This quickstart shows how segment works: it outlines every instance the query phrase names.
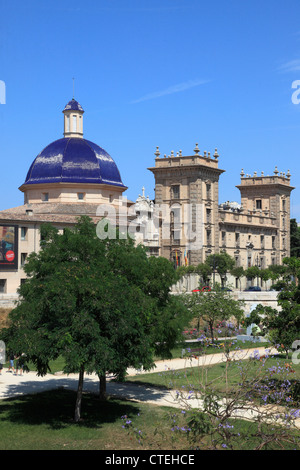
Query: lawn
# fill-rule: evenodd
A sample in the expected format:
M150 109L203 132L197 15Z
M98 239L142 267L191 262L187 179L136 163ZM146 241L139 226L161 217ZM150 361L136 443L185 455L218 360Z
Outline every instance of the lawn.
M266 348L270 347L270 342L255 343L251 341L238 341L235 339L228 338L225 340L219 340L209 346L205 346L205 354L215 354L223 351L223 346L224 344L228 345L229 349L233 351L240 349L254 349L260 347ZM178 358L182 357L183 350L192 349L196 349L201 347L201 341L192 341L186 340L179 343L171 350L172 358ZM155 360L165 359L166 358L156 357Z
M280 355L268 358L265 363L261 360L255 360L251 359L247 360L226 363L222 362L211 366L208 355L206 366L202 367L189 367L179 370L167 370L163 372L140 374L136 376L132 376L125 379L129 382L144 384L178 390L198 390L208 386L212 387L218 393L224 394L226 392L234 391L241 381L241 373L246 373L249 380L254 377L263 378L266 369L278 370L278 367L282 369L282 373L288 380L300 382L300 365L292 363L290 359L286 360L285 355L279 354ZM272 372L272 379L280 379L278 374ZM225 377L226 373L228 380L226 384ZM300 405L299 391L298 393L298 400Z
M56 390L33 395L29 395L0 401L0 450L101 450L105 451L126 450L187 450L193 448L191 443L187 439L187 433L172 432L172 419L176 414L184 426L183 416L180 410L113 398L103 403L94 395L84 394L82 405L82 419L78 425L73 422L74 407L76 396L75 392L64 390ZM134 377L130 377L129 381L175 389L186 387L196 388L201 381L213 383L215 389L224 394L224 375L226 365L222 363L213 366L202 368L189 368L177 371L167 371L163 373L140 374ZM236 420L228 422L234 426L234 450L254 449L260 442L257 432L256 424L245 421ZM231 363L228 372L232 388L236 387L240 379L238 364ZM268 368L280 364L283 368L288 362L284 355L268 359ZM267 449L281 449L282 444L288 449L299 449L298 444L275 443L272 439ZM63 369L63 359L59 359L50 364L53 373ZM199 448L206 450L210 447L211 437L205 435ZM255 368L260 366L260 361L248 361L250 377L254 372ZM300 365L293 365L293 379L300 381ZM174 352L174 357L181 356L181 344ZM265 435L274 433L274 426L265 430ZM123 427L126 421L132 422L127 429ZM142 432L143 438L139 444L140 435L138 431ZM252 348L261 346L251 343ZM297 432L297 442L299 442L299 432ZM220 352L214 348L213 352Z
M172 357L173 359L182 357L183 351L189 349L199 348L200 343L187 340L177 344L171 351ZM226 343L231 345L230 348L231 350L242 349L253 349L259 347L269 347L269 343L259 343L237 341L233 341L228 339ZM49 373L55 374L55 373L63 371L65 363L63 357L59 356L56 360L52 360L48 363L50 368ZM217 341L216 344L205 348L205 354L215 354L223 351L223 348L220 348L220 345L224 344L224 341ZM28 363L28 367L30 371L35 371L36 369L32 363ZM153 359L156 361L166 359L158 356ZM3 367L9 367L8 361Z
M85 394L82 403L82 419L79 424L75 424L72 419L75 400L75 392L63 390L34 394L0 401L0 450L101 450L105 451L122 450L189 450L191 445L187 440L186 433L173 433L172 428L172 421L176 415L182 420L182 414L179 410L117 399L110 399L106 402L101 402L96 396ZM235 443L235 449L252 449L260 443L259 439L255 436L257 429L255 424L245 421L234 420L233 424L236 437L240 434ZM201 450L207 450L210 440L206 437L201 445ZM141 445L135 436L141 430L144 437ZM132 426L128 429L122 427L126 421L132 421ZM270 444L269 448L280 449L280 444ZM296 449L295 444L286 448Z

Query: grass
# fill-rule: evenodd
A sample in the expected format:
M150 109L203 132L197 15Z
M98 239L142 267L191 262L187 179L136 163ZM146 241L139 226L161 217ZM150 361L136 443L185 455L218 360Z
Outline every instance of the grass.
M219 363L214 365L210 365L208 357L207 364L203 367L188 367L184 369L176 370L167 370L163 372L139 374L126 379L126 381L151 386L161 387L178 390L189 389L197 390L201 385L212 384L215 391L221 393L226 393L225 371L228 375L229 390L234 390L241 381L241 367L240 362L231 362L226 370L226 363ZM287 361L284 355L278 355L268 359L266 363L267 368L280 366L286 370L286 376L291 380L300 381L300 365L293 364L289 361ZM247 370L247 377L250 379L257 375L257 371L262 365L261 361L248 360L243 362L243 368ZM291 364L293 372L289 372L290 369L286 368L286 364ZM278 379L278 375L274 374L271 378ZM263 368L262 370L261 375L263 375Z
M172 349L171 353L173 359L182 357L182 350L188 348L195 349L200 346L197 342L192 342L187 340L177 344L175 348ZM269 345L269 343L257 343L249 342L235 341L231 348L233 351L237 348L244 349L250 349L259 347L263 347L267 348ZM63 371L65 363L63 357L59 356L56 360L51 360L49 363L50 370L49 373L55 374L55 373ZM205 349L205 354L215 354L223 350L219 350L217 346L211 346L206 348ZM35 371L36 369L33 363L28 363L28 367L30 371ZM153 359L157 361L164 359L166 359L158 356ZM216 343L217 345L225 342L223 341L219 341ZM8 367L9 363L7 362L3 367ZM230 345L231 340L226 340Z
M103 403L95 396L87 394L83 395L82 410L82 419L79 424L75 424L72 419L75 400L75 392L63 390L39 393L0 401L0 450L102 450L106 451L123 450L186 450L190 449L190 444L186 439L186 435L175 434L171 430L172 422L171 417L175 414L181 415L180 411L173 408L162 407L117 399L110 399ZM234 429L236 434L241 433L241 438L236 443L236 449L253 449L261 441L255 436L257 429L254 424L244 421L234 420ZM137 441L133 433L121 427L124 423L121 417L125 415L133 422L133 429L141 430L145 436L142 447ZM200 449L207 449L210 441L205 437ZM274 449L280 449L280 445L275 444ZM293 449L295 445L287 447Z
M229 350L244 349L254 349L260 347L266 348L270 347L270 342L255 343L251 341L241 341L233 340L229 338L225 340L220 340L216 341L215 345L210 346L205 348L205 354L215 354L222 351L218 349L218 345L225 343L231 345ZM171 350L172 357L173 359L182 357L182 350L188 348L195 349L199 348L200 344L196 341L192 341L186 340L179 343ZM155 360L165 359L160 357L156 357Z
M0 450L101 450L105 451L126 450L189 450L191 444L186 440L186 435L171 433L170 414L179 413L176 409L112 398L105 402L101 402L97 397L89 394L84 394L82 404L82 421L78 424L73 423L73 418L76 394L72 391L62 390L56 390L33 395L29 395L0 401ZM130 381L169 388L177 388L191 384L194 387L199 379L199 369L188 368L180 371L160 373L142 374L135 377L130 377ZM260 442L255 424L246 421L234 420L234 431L236 435L235 450L241 450L254 449ZM224 363L209 367L209 378L221 392L225 381L219 377L224 375ZM51 364L53 372L63 370L63 360L60 358ZM142 430L144 436L143 447L139 444L135 436L134 428ZM122 428L124 414L133 422L133 428L129 430ZM269 366L279 363L286 364L286 359L282 356L277 356L273 359L269 359ZM238 373L234 363L231 368L232 380L236 385ZM208 449L210 441L209 437L205 435L200 449ZM294 365L295 373L293 377L300 380L300 366ZM281 449L281 444L277 442L269 445L269 449ZM286 444L282 442L286 449L294 449L295 445ZM174 354L181 353L181 344ZM263 345L250 343L253 348ZM250 367L255 367L255 362L251 361ZM268 429L266 433L275 431ZM213 352L217 352L213 347ZM297 437L299 441L299 431Z

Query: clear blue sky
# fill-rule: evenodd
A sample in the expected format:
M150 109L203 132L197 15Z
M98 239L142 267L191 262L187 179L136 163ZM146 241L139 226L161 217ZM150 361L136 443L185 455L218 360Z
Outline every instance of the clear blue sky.
M296 187L292 194L291 216L300 221L300 188L298 184L300 173L300 105L292 103L292 82L300 79L300 0L210 0L78 0L66 1L26 0L0 0L0 79L6 84L6 104L0 104L0 159L1 163L0 210L23 204L23 195L17 188L23 183L31 162L46 145L63 136L63 108L73 95L72 77L75 77L75 97L84 108L84 137L103 147L116 160L124 184L128 186L127 198L135 200L144 185L148 196L154 197L154 176L146 169L154 164L154 153L157 145L162 155L182 150L183 155L191 154L197 141L201 152L219 150L219 167L227 171L220 178L219 201L241 201L236 185L240 183L240 172L272 174L276 164L281 172L292 172L291 184Z

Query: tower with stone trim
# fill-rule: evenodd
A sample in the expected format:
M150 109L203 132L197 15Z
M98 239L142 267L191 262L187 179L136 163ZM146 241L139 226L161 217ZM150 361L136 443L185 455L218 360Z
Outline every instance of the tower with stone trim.
M218 189L219 177L224 171L218 168L218 162L219 156L216 148L214 155L204 151L202 156L196 143L193 155L183 156L180 150L175 156L173 150L169 156L160 157L159 147L155 153L155 167L148 168L155 176L155 207L169 208L170 212L162 213L162 227L160 235L160 254L178 265L191 264L195 265L203 262L208 255L219 251Z
M240 190L241 196L241 204L244 214L247 218L249 226L255 228L260 238L254 247L257 253L256 259L263 261L263 267L259 261L259 264L262 268L272 264L281 264L284 257L290 257L290 195L294 187L291 186L290 181L291 176L289 169L286 174L278 171L276 166L273 175L264 175L263 171L259 176L256 171L252 176L241 171L241 183L236 187Z

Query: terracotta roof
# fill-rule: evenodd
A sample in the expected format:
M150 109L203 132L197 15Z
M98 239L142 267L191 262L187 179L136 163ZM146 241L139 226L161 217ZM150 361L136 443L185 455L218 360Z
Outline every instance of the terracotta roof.
M22 221L30 223L44 223L75 224L80 216L85 215L91 218L96 223L103 218L96 215L99 204L83 203L66 204L62 203L34 203L32 204L27 204L6 210L0 211L0 221L9 221L13 222Z

